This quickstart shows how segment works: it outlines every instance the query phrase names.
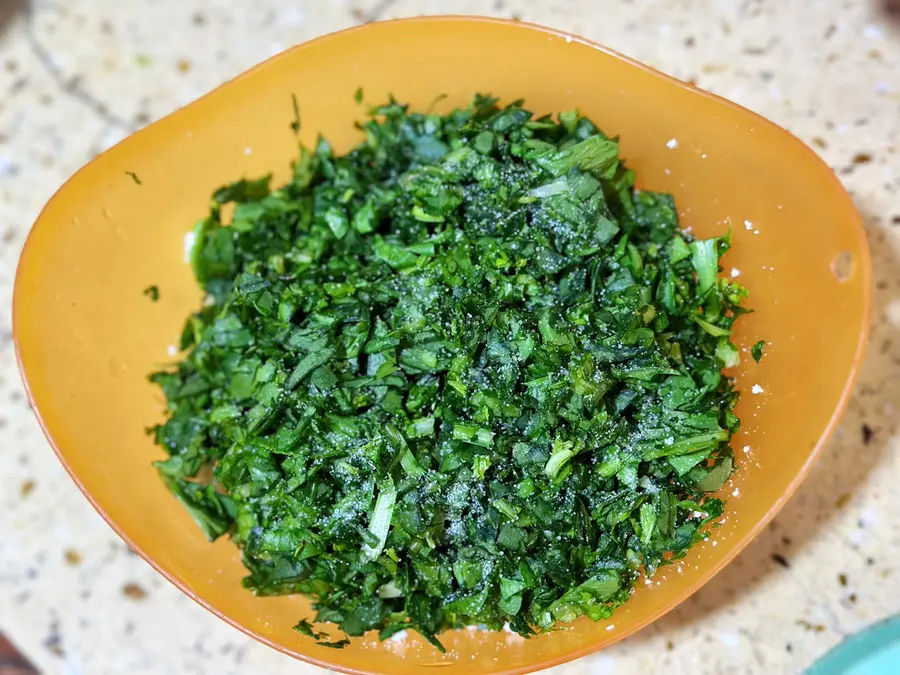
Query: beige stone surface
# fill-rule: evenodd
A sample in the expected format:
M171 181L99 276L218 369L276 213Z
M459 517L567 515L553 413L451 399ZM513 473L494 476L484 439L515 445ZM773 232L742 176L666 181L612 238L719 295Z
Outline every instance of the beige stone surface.
M813 145L841 176L864 216L874 256L876 287L872 343L859 386L841 428L807 482L770 527L731 565L693 598L648 629L606 651L560 668L553 673L797 673L846 635L900 609L900 458L895 406L900 406L900 123L900 8L894 0L293 0L155 0L0 0L0 626L47 675L293 673L323 672L260 646L205 612L168 585L118 540L64 475L33 420L19 382L11 345L10 298L16 261L28 229L42 205L71 173L105 147L270 55L314 36L369 19L430 13L483 13L512 16L577 32L763 113Z

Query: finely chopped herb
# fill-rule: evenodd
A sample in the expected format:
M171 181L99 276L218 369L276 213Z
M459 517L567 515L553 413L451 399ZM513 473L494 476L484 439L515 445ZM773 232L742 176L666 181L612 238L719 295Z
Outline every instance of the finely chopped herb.
M751 354L755 361L759 363L763 356L765 344L765 340L760 340L751 347Z
M719 257L729 249L730 236L698 241L680 230L672 197L634 188L634 174L620 162L618 144L574 111L536 118L518 102L502 107L489 96L476 96L470 106L444 115L417 113L394 101L374 109L361 127L366 139L347 155L336 154L324 138L313 149L301 148L290 183L272 190L269 176L227 184L214 193L209 216L196 226L191 263L208 299L188 320L180 344L186 355L174 368L151 376L168 398L168 421L150 430L170 457L156 463L161 477L211 540L226 534L244 551L245 587L262 596L301 593L311 597L317 616L300 618L296 630L332 647L347 643L315 631L310 621L333 622L347 637L378 629L381 639L414 628L440 649L439 631L473 624L530 635L582 616L603 620L628 598L638 578L683 556L724 509L721 500L708 496L729 478L734 462L729 440L740 424L732 411L738 395L722 370L740 361L729 335L747 292L719 274Z

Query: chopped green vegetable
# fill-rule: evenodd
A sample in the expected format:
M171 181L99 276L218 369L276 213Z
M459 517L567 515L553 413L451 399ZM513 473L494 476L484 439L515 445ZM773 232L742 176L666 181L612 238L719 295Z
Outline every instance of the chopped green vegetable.
M159 300L160 295L158 285L151 285L144 289L143 294L148 297L151 301L155 302Z
M125 174L129 176L136 185L142 185L142 181L138 175L134 172L130 171L125 171Z
M476 96L470 107L442 115L412 112L394 100L375 108L361 127L366 139L348 155L337 155L323 138L315 148L301 148L291 182L272 191L269 176L225 186L215 192L209 216L198 224L190 263L208 299L187 321L180 344L187 354L175 368L151 376L168 398L168 420L151 431L170 457L156 464L162 477L211 540L225 533L243 550L247 588L260 595L304 594L313 597L316 621L334 623L349 637L377 629L382 638L413 628L442 650L437 634L444 629L475 624L531 635L580 616L603 620L628 599L638 578L683 556L722 511L722 502L708 494L728 481L734 462L729 440L740 424L732 411L738 395L721 371L740 360L730 334L747 292L719 275L719 257L730 247L729 237L696 241L680 230L672 197L634 189L635 174L620 163L617 144L575 111L537 118L517 102L502 108L489 96ZM327 646L341 647L346 640L330 641L304 619L295 628ZM231 223L223 223L223 205L235 204Z
M301 126L300 112L299 103L295 94L292 94L292 100L293 114L294 118L290 125L291 129L295 135L298 135L300 130Z
M758 364L762 358L765 345L765 340L760 340L751 347L751 355Z

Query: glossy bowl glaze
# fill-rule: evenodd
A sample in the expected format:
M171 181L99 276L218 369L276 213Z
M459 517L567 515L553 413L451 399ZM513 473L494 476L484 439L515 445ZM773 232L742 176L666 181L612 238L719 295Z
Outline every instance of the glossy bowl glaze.
M78 172L50 201L32 230L21 258L15 289L14 328L21 368L40 422L59 457L88 499L135 551L192 598L241 630L290 655L345 672L411 674L436 665L441 673L520 673L554 665L609 645L653 621L706 583L774 516L807 473L846 404L865 344L870 304L870 262L858 214L833 173L800 141L761 117L576 37L521 23L472 18L430 18L371 24L318 39L283 53L117 145ZM646 188L674 193L684 224L703 237L733 231L734 249L726 258L726 272L746 283L755 312L739 322L737 341L746 348L761 338L769 343L760 365L746 355L735 373L743 395L738 411L745 425L734 441L739 469L724 490L728 512L721 527L678 566L663 571L605 624L581 620L568 629L525 641L514 634L458 631L441 636L449 651L444 657L416 637L382 644L367 635L342 651L322 648L291 630L297 619L311 614L302 597L258 599L240 587L242 569L237 551L226 538L211 546L164 486L149 463L163 454L143 431L162 418L163 399L145 376L170 360L185 317L202 299L184 257L184 236L206 209L211 191L222 183L275 170L276 181L286 179L296 151L291 98L295 94L302 110L302 140L310 145L321 132L343 151L359 139L352 123L364 113L353 97L361 85L369 102L380 102L391 94L421 110L435 103L439 111L466 104L474 92L489 92L506 101L523 97L530 108L542 113L578 108L621 142L622 154ZM152 303L141 291L153 283L160 288L160 301Z

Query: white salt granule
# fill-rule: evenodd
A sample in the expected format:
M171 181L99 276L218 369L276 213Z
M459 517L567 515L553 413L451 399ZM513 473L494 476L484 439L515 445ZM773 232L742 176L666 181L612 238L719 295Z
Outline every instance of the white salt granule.
M758 384L754 384L751 390L753 394L760 394L764 392L764 389Z
M675 149L678 147L678 143L677 139L673 138L666 142L666 147L670 149Z

